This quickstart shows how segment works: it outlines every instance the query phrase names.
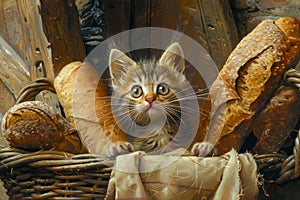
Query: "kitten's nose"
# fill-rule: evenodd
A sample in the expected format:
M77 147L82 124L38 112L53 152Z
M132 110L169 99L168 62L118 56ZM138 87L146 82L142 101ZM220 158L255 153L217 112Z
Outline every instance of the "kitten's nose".
M148 98L147 96L145 100L146 100L151 106L154 100L155 102L155 96L148 96Z

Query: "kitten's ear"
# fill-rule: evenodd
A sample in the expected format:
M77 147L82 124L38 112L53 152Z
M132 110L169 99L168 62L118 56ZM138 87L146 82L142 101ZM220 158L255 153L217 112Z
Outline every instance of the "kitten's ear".
M110 53L109 60L109 65L110 73L112 80L113 85L117 85L120 84L120 81L130 67L136 66L136 63L125 54L119 50L117 49L112 49Z
M181 73L183 73L185 69L185 64L183 51L179 43L175 42L176 43L172 43L165 51L159 61L160 64L173 67Z

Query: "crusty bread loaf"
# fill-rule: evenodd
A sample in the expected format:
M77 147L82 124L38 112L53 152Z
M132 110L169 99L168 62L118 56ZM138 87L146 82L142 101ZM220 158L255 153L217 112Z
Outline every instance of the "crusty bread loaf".
M270 101L266 108L254 119L253 127L253 131L254 135L259 139L255 146L251 151L255 153L262 154L277 152L279 151L295 126L299 119L300 109L300 95L298 90L294 88L290 87L282 87L277 93Z
M296 39L300 37L300 29L298 19L289 17L283 17L276 20L275 23L280 29L280 30L284 32L284 34L290 38Z
M63 106L64 112L66 116L66 119L74 125L74 122L72 113L72 109L73 91L74 87L73 86L73 82L72 80L76 78L76 74L79 69L81 65L81 62L77 61L70 64L69 64L62 68L58 75L55 79L54 84L58 98ZM69 89L64 89L66 88L71 88ZM66 102L70 102L70 103L66 103Z
M86 151L81 142L77 132L61 115L54 111L51 107L44 103L39 101L28 101L16 105L7 111L3 118L2 125L2 131L10 146L31 151L50 149L75 153L81 153Z
M64 138L63 133L49 124L38 120L20 120L5 130L5 138L8 142L10 146L21 149L32 151L37 151L43 149L45 150L50 149L57 149L58 145L62 142Z
M63 107L67 117L79 131L81 139L90 153L95 153L99 154L112 155L108 151L112 150L112 143L121 142L126 142L126 135L119 127L114 119L110 104L110 98L109 98L97 72L89 63L72 62L64 67L55 79L54 84L58 97Z
M204 127L200 126L200 134L207 130L205 141L215 145L220 155L234 148L238 151L251 130L251 126L255 114L261 110L279 87L281 82L283 73L293 65L298 60L300 53L300 36L300 24L299 20L288 17L275 20L266 20L260 23L253 31L243 38L229 56L218 77L212 85L210 90L211 104L211 114L209 127ZM209 123L200 121L200 125Z
M39 101L28 101L15 105L8 110L5 114L2 121L2 130L6 130L7 129L16 123L20 121L31 120L36 120L47 123L51 126L58 129L67 129L72 128L69 123L65 124L66 120L51 108L51 107L44 103Z

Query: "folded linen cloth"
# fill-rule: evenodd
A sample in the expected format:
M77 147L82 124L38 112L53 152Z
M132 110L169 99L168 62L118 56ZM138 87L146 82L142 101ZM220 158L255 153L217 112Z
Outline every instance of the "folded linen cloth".
M257 178L257 166L254 159L250 153L239 154L234 150L232 150L225 155L218 157L206 157L204 158L192 156L153 155L147 155L142 152L136 152L125 155L121 155L116 158L116 162L110 180L106 200L114 199L122 200L133 199L139 200L156 199L201 199L224 200L255 199L258 193Z

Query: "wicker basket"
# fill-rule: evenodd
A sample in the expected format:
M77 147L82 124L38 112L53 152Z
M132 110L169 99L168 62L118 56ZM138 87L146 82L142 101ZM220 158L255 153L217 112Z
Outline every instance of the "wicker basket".
M98 158L95 156L87 154L73 155L62 152L52 151L43 151L31 153L23 152L17 149L5 148L0 151L1 167L0 166L1 177L10 199L103 199L105 196L111 171L112 161L105 158Z
M63 152L50 151L26 152L18 149L10 148L2 148L0 151L0 177L4 184L10 199L103 199L105 198L114 160L90 154L82 154L76 155ZM287 150L272 154L256 155L254 157L258 166L259 173L262 175L263 183L274 183L281 184L299 177L300 173L300 131L290 135L293 141ZM45 89L53 91L53 86L51 82L42 79L34 82L23 90L21 94L18 102L33 100L34 96L40 91ZM300 74L294 70L289 70L286 74L285 79L300 89Z

